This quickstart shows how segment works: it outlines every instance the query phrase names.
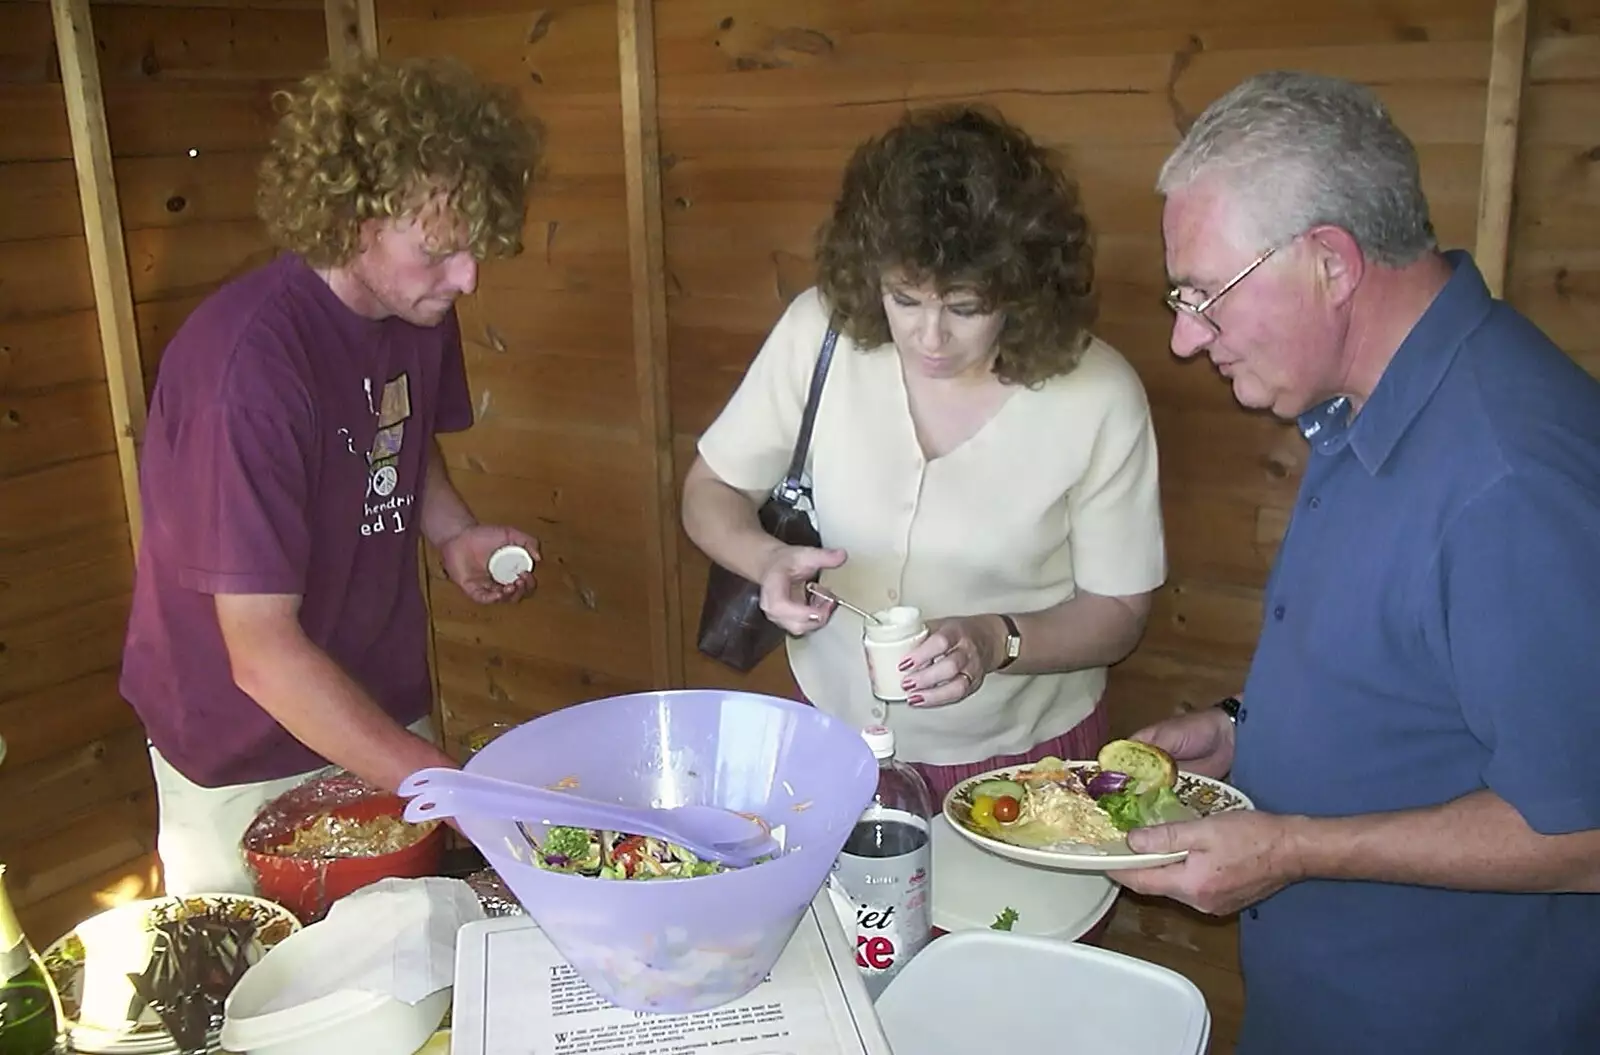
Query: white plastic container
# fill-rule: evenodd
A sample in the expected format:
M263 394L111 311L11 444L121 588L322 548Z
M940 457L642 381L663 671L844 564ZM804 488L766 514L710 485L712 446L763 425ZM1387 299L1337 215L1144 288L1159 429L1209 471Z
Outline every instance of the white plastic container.
M516 582L519 576L534 570L535 562L529 551L520 545L510 544L496 549L491 555L487 563L489 573L495 582L502 585L509 585Z
M1169 969L1121 954L1075 943L977 929L948 935L933 941L893 980L875 1004L880 1021L894 1051L921 1055L966 1055L984 1051L1113 1052L1117 1055L1204 1055L1210 1035L1210 1016L1201 992L1189 980ZM993 995L1003 994L1003 1013L990 1002L983 1013L976 1011L974 979L984 980Z
M289 1007L274 1008L286 987L305 965L324 958L352 956L338 932L310 926L284 940L244 975L226 1000L221 1042L226 1051L247 1055L412 1055L428 1041L449 1009L452 993L448 987L435 992L413 1005L383 993L351 989L338 990Z
M901 685L907 673L899 670L899 664L929 633L918 608L910 606L895 606L872 613L876 622L866 622L863 632L863 644L873 694L877 699L888 702L904 702L910 694Z

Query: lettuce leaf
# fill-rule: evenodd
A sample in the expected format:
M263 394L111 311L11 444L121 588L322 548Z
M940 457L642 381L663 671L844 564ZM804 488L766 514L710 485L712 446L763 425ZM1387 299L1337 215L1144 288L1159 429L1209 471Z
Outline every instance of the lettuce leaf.
M1171 787L1161 786L1150 792L1141 793L1140 798L1142 826L1200 819L1200 813L1181 801Z
M1119 830L1129 831L1135 828L1200 818L1198 812L1181 801L1171 787L1163 786L1140 792L1128 790L1103 795L1097 802Z
M1130 789L1103 795L1097 801L1098 806L1106 812L1115 826L1122 831L1128 831L1142 825L1138 794Z

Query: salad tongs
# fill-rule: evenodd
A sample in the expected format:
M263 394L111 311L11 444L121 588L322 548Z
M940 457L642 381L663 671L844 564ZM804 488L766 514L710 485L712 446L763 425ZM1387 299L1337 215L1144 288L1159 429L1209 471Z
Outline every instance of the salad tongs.
M398 786L397 795L408 799L404 819L414 823L467 815L617 832L658 838L682 847L702 859L734 867L746 867L765 857L780 855L781 848L767 829L751 817L718 806L688 805L668 808L633 806L591 799L576 794L443 767L428 767L412 773Z

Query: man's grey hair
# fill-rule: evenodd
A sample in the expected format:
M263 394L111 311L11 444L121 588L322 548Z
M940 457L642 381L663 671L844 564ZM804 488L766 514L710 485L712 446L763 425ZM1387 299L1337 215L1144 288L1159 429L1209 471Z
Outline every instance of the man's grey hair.
M1281 245L1315 226L1330 225L1347 230L1369 259L1386 266L1405 266L1437 247L1422 186L1416 150L1377 96L1365 87L1343 79L1300 72L1276 71L1252 76L1212 103L1196 120L1160 172L1156 189L1166 197L1204 177L1219 176L1264 243L1263 247Z

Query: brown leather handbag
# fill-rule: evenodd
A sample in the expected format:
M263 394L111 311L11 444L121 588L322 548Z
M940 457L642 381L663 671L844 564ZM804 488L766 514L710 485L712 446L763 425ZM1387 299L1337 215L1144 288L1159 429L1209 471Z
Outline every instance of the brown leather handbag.
M760 585L712 562L698 630L698 649L704 654L740 672L749 672L784 640L786 631L768 619L760 606ZM788 472L757 511L762 529L781 541L794 546L821 547L821 539L809 512L812 502L811 486L804 480L804 469L819 400L837 339L837 331L829 327L812 374L809 391Z

